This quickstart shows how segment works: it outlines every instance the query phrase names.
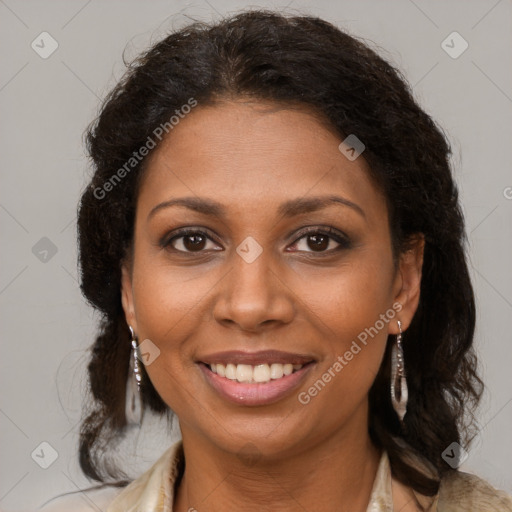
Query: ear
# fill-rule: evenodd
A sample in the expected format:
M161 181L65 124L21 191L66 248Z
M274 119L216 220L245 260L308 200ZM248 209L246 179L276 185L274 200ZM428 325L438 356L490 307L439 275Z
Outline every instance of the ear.
M121 274L121 293L122 305L125 315L126 321L133 329L136 334L138 332L134 305L131 272L129 265L124 261L121 267L122 276Z
M425 241L423 234L413 235L407 245L407 249L399 255L399 266L395 280L394 287L394 302L401 304L402 308L397 315L397 320L401 320L403 332L409 327L419 304L423 261ZM398 334L399 331L397 322L390 322L390 334Z

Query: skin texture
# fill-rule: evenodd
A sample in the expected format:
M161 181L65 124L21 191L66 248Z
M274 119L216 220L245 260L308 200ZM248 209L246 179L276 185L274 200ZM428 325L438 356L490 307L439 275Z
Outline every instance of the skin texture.
M342 139L307 110L239 99L198 107L177 125L159 148L150 156L137 201L133 255L123 265L122 296L126 319L140 340L150 339L161 350L158 358L145 368L156 390L180 419L187 467L174 504L178 512L194 507L199 511L244 510L365 511L381 453L371 444L367 430L368 392L381 364L388 335L398 333L397 319L405 332L418 305L423 246L421 238L394 264L385 198L369 177L367 165L362 156L351 162L337 149ZM210 387L196 362L208 354L228 350L258 351L272 349L308 355L316 361L299 389L275 403L261 406L245 406L228 402ZM345 353L361 331L371 326L398 301L402 310L305 406L297 400L298 393L309 388ZM278 206L286 200L326 195L338 195L356 204L362 210L339 204L314 212L285 217L277 213ZM150 214L154 207L173 198L193 196L217 200L227 209L225 218L211 217L182 207L167 207ZM330 226L348 236L348 246L328 237L321 249L303 231L308 226L324 230ZM164 246L182 226L209 232L199 250L182 237ZM264 250L256 260L248 264L235 250L250 235ZM240 457L248 445L257 454L253 458Z

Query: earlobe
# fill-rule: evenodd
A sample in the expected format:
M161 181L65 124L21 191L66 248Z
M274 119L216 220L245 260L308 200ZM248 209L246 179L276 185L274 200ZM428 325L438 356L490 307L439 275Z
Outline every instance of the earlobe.
M407 248L400 256L399 268L397 278L399 285L398 290L395 296L395 302L400 303L402 307L398 316L402 324L402 330L405 331L409 326L413 318L418 306L420 298L423 259L425 243L423 234L419 234L411 237ZM391 334L398 334L393 332L395 325L390 331Z
M123 264L121 268L121 294L122 306L124 311L127 324L133 328L135 332L137 332L137 328L135 316L135 311L133 297L132 282L129 269L126 264Z

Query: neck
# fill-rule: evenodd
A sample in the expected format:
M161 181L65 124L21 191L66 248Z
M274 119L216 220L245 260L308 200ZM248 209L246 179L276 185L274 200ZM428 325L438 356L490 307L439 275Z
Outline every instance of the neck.
M372 444L367 433L363 436L359 430L348 434L344 431L307 448L295 451L293 455L271 460L264 457L244 457L223 451L206 440L189 432L183 432L183 442L186 464L184 474L175 498L174 511L179 512L196 511L201 512L218 512L228 510L287 512L309 510L321 510L325 512L365 512L367 507L381 454Z

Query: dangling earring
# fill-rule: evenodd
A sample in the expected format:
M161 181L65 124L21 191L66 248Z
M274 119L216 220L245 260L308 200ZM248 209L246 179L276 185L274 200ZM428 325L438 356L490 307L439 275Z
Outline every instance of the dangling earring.
M392 347L391 354L391 399L394 409L402 422L407 411L408 391L405 372L403 351L401 342L402 340L402 335L401 322L398 321L399 334L397 335L395 343Z
M127 424L140 427L142 420L143 410L141 394L141 383L142 377L138 355L138 347L136 337L131 326L128 326L131 333L131 341L132 349L130 355L129 368L126 389L125 413Z

